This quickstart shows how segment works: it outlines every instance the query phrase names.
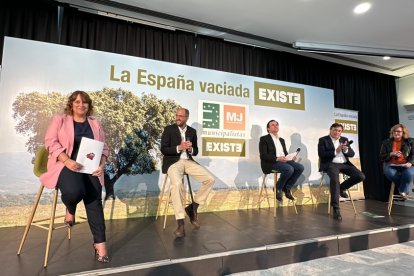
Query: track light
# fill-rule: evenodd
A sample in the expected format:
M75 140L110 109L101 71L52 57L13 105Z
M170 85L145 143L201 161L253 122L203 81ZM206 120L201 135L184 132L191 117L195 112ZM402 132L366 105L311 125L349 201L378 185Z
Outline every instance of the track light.
M414 58L414 51L390 49L376 48L357 46L342 45L328 44L308 42L294 42L292 47L299 51L314 52L319 53L342 54L356 55L377 56L385 56L403 58Z
M132 17L126 16L121 15L108 12L97 11L99 12L96 12L100 15L101 15L127 21L154 27L165 29L173 31L176 31L176 28L173 27L168 25L157 23Z

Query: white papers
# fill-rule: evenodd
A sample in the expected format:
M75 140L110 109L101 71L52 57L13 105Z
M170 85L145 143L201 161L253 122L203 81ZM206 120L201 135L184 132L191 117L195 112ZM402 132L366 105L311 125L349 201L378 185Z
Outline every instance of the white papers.
M390 166L397 167L403 167L406 165L404 164L395 164L391 163Z
M104 144L105 143L95 140L84 137L82 138L79 149L76 160L76 162L82 165L82 169L78 172L84 173L91 174L96 171L99 166L103 150Z
M297 157L298 151L291 153L285 156L286 160L291 161L289 160L293 160L293 159L296 155Z

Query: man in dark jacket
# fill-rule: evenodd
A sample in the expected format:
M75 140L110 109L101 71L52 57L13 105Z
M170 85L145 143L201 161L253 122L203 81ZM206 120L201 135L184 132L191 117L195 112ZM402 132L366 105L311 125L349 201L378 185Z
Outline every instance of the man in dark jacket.
M296 156L290 158L286 149L285 140L278 136L279 128L279 123L274 120L270 120L267 124L267 132L270 134L260 137L259 148L262 171L266 174L268 174L275 170L281 174L278 180L276 190L276 196L277 200L282 201L283 191L288 199L295 200L291 193L291 189L304 170L304 165L295 162Z
M342 220L342 217L340 213L339 202L339 196L346 198L348 197L345 191L354 185L364 180L365 178L364 174L359 170L349 161L349 157L352 157L356 154L350 146L350 143L346 137L341 137L343 126L338 123L333 123L330 128L330 134L319 139L318 148L318 153L320 164L319 171L327 173L330 179L331 206L333 207L333 215L335 219ZM340 184L339 182L339 173L343 173L350 177Z
M198 155L197 137L196 130L186 124L189 116L189 111L184 108L179 108L176 113L176 124L170 125L165 128L161 138L161 151L163 155L162 173L166 174L170 177L171 195L174 211L178 226L174 233L178 237L185 237L184 223L185 213L189 216L191 224L196 228L200 227L198 219L197 210L199 204L204 204L212 188L215 181L209 172L193 160L193 156ZM184 174L191 176L202 184L195 198L193 203L189 205L184 209L183 202L182 183Z

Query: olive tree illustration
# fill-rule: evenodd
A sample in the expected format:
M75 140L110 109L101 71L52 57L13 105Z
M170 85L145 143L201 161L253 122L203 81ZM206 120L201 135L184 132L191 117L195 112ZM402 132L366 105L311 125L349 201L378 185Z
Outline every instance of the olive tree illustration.
M106 189L110 190L122 174L136 174L151 173L155 168L155 164L160 155L160 139L164 127L174 122L175 112L179 105L174 101L170 99L165 100L159 99L154 94L144 94L140 97L129 91L121 89L104 88L103 90L88 92L92 99L94 107L94 117L98 118L102 125L105 133L105 139L110 149L110 155L105 169ZM44 144L45 133L53 115L62 113L67 101L68 95L56 92L48 93L32 92L19 94L13 104L13 117L17 123L15 128L17 133L27 137L26 147L29 153L35 153L37 149Z
M18 95L12 106L13 110L13 117L17 123L15 127L16 132L28 138L25 144L28 152L34 154L38 148L44 144L44 139L47 128L53 115L62 112L67 100L66 96L56 92L45 94L38 92L30 92L32 93Z

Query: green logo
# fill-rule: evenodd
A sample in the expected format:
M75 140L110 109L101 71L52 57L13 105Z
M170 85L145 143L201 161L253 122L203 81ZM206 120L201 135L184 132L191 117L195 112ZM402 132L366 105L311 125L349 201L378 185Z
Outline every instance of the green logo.
M203 102L203 128L218 129L219 129L220 122L219 124L220 113L220 106L219 104Z

